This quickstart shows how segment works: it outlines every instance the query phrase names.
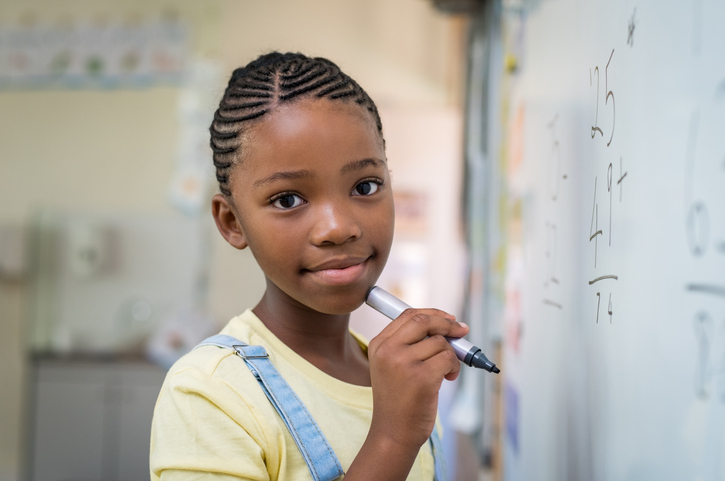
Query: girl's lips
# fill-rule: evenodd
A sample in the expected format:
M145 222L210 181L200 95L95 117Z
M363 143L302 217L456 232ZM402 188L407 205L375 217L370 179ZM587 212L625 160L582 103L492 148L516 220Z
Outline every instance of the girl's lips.
M322 282L326 284L341 285L353 283L362 277L364 273L367 259L362 262L345 267L337 268L330 268L306 271L308 275L310 275Z

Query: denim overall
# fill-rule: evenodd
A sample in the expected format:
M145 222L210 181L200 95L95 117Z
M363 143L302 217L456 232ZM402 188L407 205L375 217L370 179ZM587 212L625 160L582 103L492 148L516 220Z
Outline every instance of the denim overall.
M337 457L308 410L272 364L264 347L248 345L231 336L219 334L206 339L195 347L211 345L234 350L239 357L243 359L259 383L265 394L285 423L297 445L315 481L331 481L343 475L344 472ZM435 428L430 438L435 462L435 481L445 481L443 456L441 440Z

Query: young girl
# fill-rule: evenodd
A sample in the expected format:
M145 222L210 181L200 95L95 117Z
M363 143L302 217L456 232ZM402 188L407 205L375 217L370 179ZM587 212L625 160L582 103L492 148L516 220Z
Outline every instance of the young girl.
M344 473L345 480L434 480L434 453L428 438L437 439L434 429L441 381L458 377L460 363L444 336L463 337L469 329L449 314L435 309L408 309L368 344L349 330L349 313L361 305L385 265L393 238L394 208L381 122L375 104L359 85L329 60L288 53L270 53L233 72L210 129L220 191L212 200L212 213L222 236L236 249L250 248L266 277L266 290L258 305L231 320L220 336L186 355L170 369L156 405L151 436L151 479L217 479L278 480L333 479Z

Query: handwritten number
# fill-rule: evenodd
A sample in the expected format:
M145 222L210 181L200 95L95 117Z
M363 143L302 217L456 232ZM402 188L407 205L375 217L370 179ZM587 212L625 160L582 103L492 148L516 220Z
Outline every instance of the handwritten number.
M610 325L612 322L612 316L613 312L612 307L612 296L610 292L609 296L608 309L608 313L610 317Z
M595 242L595 254L594 265L596 269L597 254L598 242L597 236L601 235L602 231L598 229L598 205L596 202L596 195L597 179L595 176L595 183L594 194L593 207L590 228L590 243L593 239Z
M608 90L608 67L611 62L614 51L613 49L608 62L605 68L605 90L607 90L607 94L605 100L605 105L607 104L611 95L613 112L612 123L612 130L610 136L609 142L607 144L607 148L611 144L613 136L615 125L616 110L615 105L615 100L613 92L610 90Z
M595 176L594 195L592 209L589 237L589 242L594 241L595 245L594 267L597 268L598 244L598 236L604 234L598 225L597 180ZM616 103L613 91L609 89L608 78L608 70L613 58L614 49L612 49L605 68L605 105L612 107L612 122L610 136L606 145L608 147L611 145L616 125ZM598 66L596 66L593 72L590 68L590 86L594 87L593 80L594 73L597 77L596 94L595 115L594 124L591 128L591 138L594 139L598 131L603 138L603 131L598 125L598 114L600 79L601 74ZM610 247L612 243L612 215L613 193L613 164L609 162L607 173L607 191L609 195L609 222L608 243ZM612 293L610 291L608 301L607 310L610 320L610 324L612 324L613 316ZM601 299L601 293L597 291L597 306L596 321L598 324ZM620 177L617 183L620 187L620 203L621 201L621 183L627 173L622 174L621 157L620 159ZM603 278L616 278L616 276L604 276L594 280L599 280Z
M615 128L616 114L615 97L613 91L608 89L608 69L613 56L614 48L611 53L605 69L605 90L606 94L605 99L605 105L609 105L611 97L612 113L612 127L610 135L610 138L607 143L607 147L611 145ZM598 125L598 109L600 80L600 73L598 65L594 70L594 73L597 77L596 95L595 116L595 120L594 124L591 128L591 138L594 139L597 131L603 138L603 131ZM593 86L593 76L590 68L590 86Z
M598 65L593 72L597 75L597 89L596 87L597 96L595 112L595 120L594 124L591 128L591 137L593 140L597 131L603 136L603 132L598 126L598 110L599 88L599 82L600 77ZM590 72L590 86L592 84L591 70Z
M596 319L596 323L598 323L599 312L600 306L600 301L601 299L600 292L597 292L596 294L598 298L597 308Z
M613 196L612 189L612 171L613 167L611 162L608 167L607 180L607 187L610 199L609 220L609 246L611 246L612 222L612 194Z

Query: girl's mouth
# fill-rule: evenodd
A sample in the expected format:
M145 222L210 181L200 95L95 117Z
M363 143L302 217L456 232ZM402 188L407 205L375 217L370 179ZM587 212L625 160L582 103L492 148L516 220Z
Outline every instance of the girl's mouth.
M320 265L319 267L309 270L304 270L305 273L312 276L316 279L325 284L342 285L353 283L361 278L365 274L368 258L363 259L330 261Z

